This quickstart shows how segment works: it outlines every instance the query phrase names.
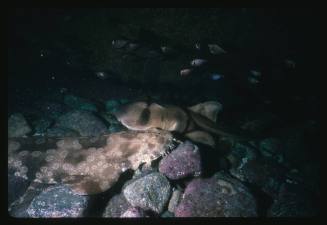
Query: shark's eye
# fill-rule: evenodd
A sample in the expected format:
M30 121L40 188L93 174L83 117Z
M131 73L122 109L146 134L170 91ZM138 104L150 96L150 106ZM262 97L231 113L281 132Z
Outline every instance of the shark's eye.
M146 125L149 121L151 112L149 112L151 111L147 108L143 110L140 116L139 121L138 121L140 125Z

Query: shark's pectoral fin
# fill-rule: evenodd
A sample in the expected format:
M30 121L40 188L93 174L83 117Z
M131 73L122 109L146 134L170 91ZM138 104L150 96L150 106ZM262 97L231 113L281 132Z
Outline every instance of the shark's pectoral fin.
M190 139L190 140L195 142L200 143L211 146L211 147L215 148L215 141L213 137L208 133L203 131L191 131L193 132L186 133L185 136L186 137Z
M216 101L209 101L201 103L200 103L191 107L187 108L193 112L197 113L209 119L214 122L216 122L218 113L222 110L222 104Z

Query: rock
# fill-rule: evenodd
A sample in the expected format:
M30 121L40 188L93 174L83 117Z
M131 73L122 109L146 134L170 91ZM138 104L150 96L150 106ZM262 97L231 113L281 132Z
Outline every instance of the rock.
M249 146L237 142L233 147L232 146L231 152L227 157L230 161L232 168L238 167L243 165L245 163L250 160L256 159L258 157L256 152L255 149L254 149Z
M23 195L21 196L10 205L8 209L9 214L13 217L22 218L26 218L30 217L27 211L28 208L33 199L37 196L44 190L48 187L49 187L49 185L37 183L32 183L27 189Z
M39 109L39 112L40 116L45 115L46 115L48 119L55 120L65 113L68 112L67 106L66 106L63 104L55 102L44 102L46 103L40 102L38 106L37 105L37 109Z
M32 124L34 128L34 135L43 135L45 134L47 129L51 126L52 121L51 120L42 118L43 119L39 119L35 121L34 120Z
M47 129L46 134L46 136L51 137L75 137L80 136L79 132L71 129L70 128L60 127L51 127L53 128Z
M142 217L146 217L146 215L145 211L138 207L132 207L128 209L119 217L124 218L129 218Z
M171 192L171 187L169 182L166 177L159 173L155 172L142 177L132 182L125 187L123 191L125 197L130 204L135 207L139 207L145 210L151 210L159 214L159 213L163 212L164 208L168 202Z
M177 188L174 192L173 190L172 196L169 202L168 207L168 211L173 213L178 205L180 201L182 194L183 193L179 190Z
M24 194L30 184L30 181L19 176L15 176L13 170L9 169L8 172L8 207L16 200Z
M199 150L197 146L188 141L186 141L178 146L178 147L167 156L160 161L159 167L159 171L169 178L169 179L176 180L190 176L196 176L200 175L202 171L201 168L201 159Z
M77 110L66 113L59 118L58 119L56 125L58 127L71 129L77 131L80 135L85 136L97 136L106 133L107 129L100 119L99 119L94 115L90 112L78 110Z
M274 198L278 193L280 186L285 180L285 175L287 171L283 166L283 165L271 160L267 159L249 160L242 164L238 167L230 170L231 174L241 180L241 181L248 182L257 186L265 193Z
M257 216L257 210L256 201L248 189L239 181L227 175L228 174L216 173L213 177L204 179L202 178L196 178L187 185L181 201L175 211L175 216L178 217L253 217Z
M121 103L119 101L115 100L110 100L106 101L105 105L106 111L111 112L115 112L120 105Z
M118 194L120 195L116 195L111 198L108 203L103 214L103 217L119 217L130 208L132 207L131 205L126 199L123 194Z
M67 217L79 217L83 216L83 211L87 208L88 196L75 195L67 186L63 185L55 185L57 186L50 187L45 190L39 195L33 199L27 210L30 217L37 218L46 218Z
M64 98L64 103L71 108L77 110L83 110L88 111L95 112L97 111L97 107L92 103L87 100L86 99L71 95L66 95Z
M171 218L176 217L173 215L175 214L169 211L166 211L162 213L161 216L163 218Z
M268 158L270 158L277 161L277 162L282 163L284 158L282 154L282 143L276 138L267 138L259 142L259 148L262 155Z
M304 189L301 185L284 183L281 187L278 197L271 206L267 213L269 217L308 217L317 216L319 213L318 205L319 205L317 198L311 193Z
M8 120L8 136L9 138L14 137L21 137L25 135L26 135L32 131L31 127L28 124L24 117L21 113L15 113L10 116Z

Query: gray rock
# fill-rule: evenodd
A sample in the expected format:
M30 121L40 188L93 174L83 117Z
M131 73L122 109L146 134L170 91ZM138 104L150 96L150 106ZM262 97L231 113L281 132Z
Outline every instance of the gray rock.
M133 218L142 217L146 217L146 214L144 210L138 207L132 207L128 209L121 215L121 218Z
M182 192L180 190L176 189L177 190L173 191L171 198L168 205L168 211L172 212L173 213L178 205L180 201L182 194Z
M175 214L169 211L166 211L162 213L161 216L163 218L171 218L176 217L173 215Z
M213 177L205 179L201 178L194 178L187 186L182 199L175 211L175 216L178 217L253 217L257 216L257 208L255 199L246 187L239 181L223 173L216 173Z
M41 117L45 115L48 118L52 120L55 120L65 113L68 112L68 107L63 104L55 102L40 102L38 106L37 104L37 108L39 111L37 114Z
M24 194L30 184L30 181L19 176L15 176L13 170L9 169L8 174L8 206L9 206L16 200Z
M80 136L79 132L71 129L70 128L60 127L53 127L46 130L46 136L51 137L75 137Z
M103 217L119 217L131 207L132 207L131 205L126 199L123 194L118 194L120 195L116 195L111 198L108 203L103 214Z
M248 160L244 161L239 167L231 169L230 171L232 175L236 177L242 181L248 182L257 186L265 193L274 198L278 193L280 186L285 179L285 175L287 171L285 167L281 164L280 164L275 161L264 158L258 159Z
M32 131L31 127L28 124L24 117L21 113L15 113L10 116L8 120L8 136L9 138L14 137L20 137L26 135Z
M282 163L284 158L282 154L282 142L276 138L267 138L259 142L259 148L262 155L268 158L270 158L277 161L277 162Z
M105 105L106 111L111 112L115 112L117 109L121 104L119 101L115 100L110 100L106 101Z
M78 110L77 110L66 113L57 120L56 126L59 127L71 129L77 131L80 135L85 136L97 136L106 133L107 129L103 122L90 112Z
M307 190L304 189L301 185L284 183L281 187L279 193L278 198L276 198L271 206L268 211L267 216L270 217L309 217L316 216L319 214L317 197L316 197L311 193Z
M197 146L188 141L186 141L178 146L178 147L167 156L160 161L159 167L159 171L170 179L175 180L183 178L190 176L197 176L202 173L201 158L199 150Z
M94 104L83 98L71 95L66 95L64 98L64 103L71 108L77 110L83 110L87 111L96 112L97 111L97 107Z
M23 195L21 196L10 205L8 209L9 214L13 217L20 218L28 218L30 217L28 213L27 214L27 210L34 198L37 196L50 185L38 183L32 183L27 189Z
M39 119L35 121L33 121L32 126L33 124L34 131L34 135L43 135L45 134L47 129L51 126L52 121L51 120L42 118L43 119Z
M171 187L169 182L166 177L159 173L155 172L142 177L132 182L124 188L123 193L127 200L131 205L135 207L139 207L145 210L151 210L159 214L159 213L163 212L164 208L168 202L169 198L171 194Z
M64 185L57 185L53 187L50 187L45 190L39 195L33 199L27 210L28 216L35 218L44 218L67 217L83 217L83 211L86 209L88 201L88 196L74 195L71 189Z

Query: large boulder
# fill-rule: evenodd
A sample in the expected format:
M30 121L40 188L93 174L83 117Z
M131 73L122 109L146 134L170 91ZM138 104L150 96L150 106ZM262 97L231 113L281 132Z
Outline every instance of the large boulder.
M90 112L79 110L75 110L65 114L58 118L56 125L58 127L66 128L74 130L78 132L82 136L97 136L106 133L107 129L103 122L93 114Z
M166 177L159 173L155 172L144 176L134 181L129 184L124 188L123 193L126 198L131 205L135 207L139 207L145 210L151 210L159 214L164 211L164 208L168 202L171 194L171 187L169 182Z
M21 113L15 113L10 116L8 120L8 136L9 138L16 137L20 137L26 135L32 131L31 127L29 125L24 117Z
M175 210L175 216L178 217L253 217L257 216L257 208L256 201L246 186L245 186L239 181L227 175L228 174L216 173L213 177L204 179L202 178L196 178L188 184L183 195L181 202Z

